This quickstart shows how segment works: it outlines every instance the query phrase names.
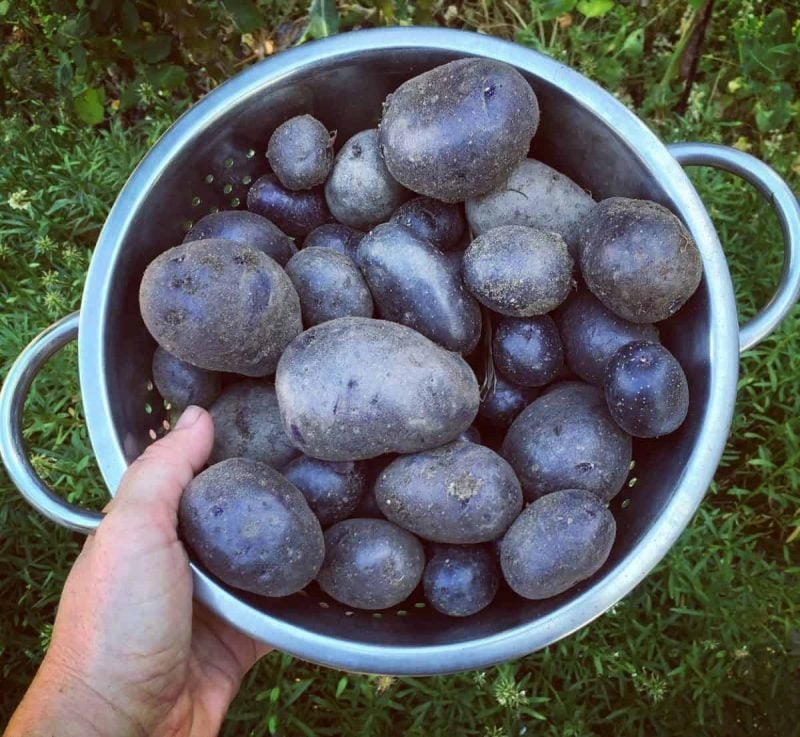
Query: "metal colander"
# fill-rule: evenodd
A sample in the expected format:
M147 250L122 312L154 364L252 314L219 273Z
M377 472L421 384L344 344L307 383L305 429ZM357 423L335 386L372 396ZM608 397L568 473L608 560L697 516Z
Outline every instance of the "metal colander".
M689 416L679 431L665 440L636 442L634 478L613 503L619 534L608 562L594 577L562 595L545 601L527 601L502 590L491 607L467 619L448 618L433 611L418 594L400 608L374 613L348 609L325 597L317 588L283 599L265 599L230 589L193 563L196 597L243 631L307 660L356 671L405 674L439 673L486 666L542 648L591 621L631 590L668 551L700 503L723 450L734 407L740 334L727 264L706 210L678 162L716 165L744 176L772 198L784 226L788 253L785 272L775 299L742 333L742 345L750 347L778 324L797 297L800 280L796 255L800 218L792 193L770 168L743 153L716 146L689 143L668 150L634 115L603 90L561 64L519 46L481 35L441 29L402 28L352 33L297 48L258 64L216 89L180 118L145 157L119 196L101 234L87 280L82 310L44 333L24 353L9 374L0 403L0 449L12 477L28 499L46 515L74 529L89 531L100 517L66 504L37 480L25 456L20 429L22 403L31 381L44 360L80 330L79 346L82 393L92 443L106 481L113 493L126 467L163 428L164 407L151 382L150 363L155 345L139 317L138 288L145 267L156 255L180 242L189 225L213 210L243 207L249 183L266 171L265 148L273 128L293 115L309 112L337 132L340 145L356 132L377 125L383 99L406 79L435 66L468 55L487 56L515 65L534 87L542 109L541 127L533 142L532 155L563 171L600 199L611 195L647 198L661 202L682 217L701 250L705 271L701 288L677 317L661 325L662 340L686 368L692 400Z

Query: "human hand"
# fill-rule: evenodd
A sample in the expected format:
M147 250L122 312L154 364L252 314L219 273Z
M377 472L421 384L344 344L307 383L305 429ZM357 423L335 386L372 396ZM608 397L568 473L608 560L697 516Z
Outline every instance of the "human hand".
M216 735L244 675L268 649L218 619L192 598L192 579L185 550L177 534L177 514L181 493L208 458L213 441L213 425L208 412L191 406L168 435L151 446L129 469L95 534L89 537L67 579L59 605L50 646L38 674L9 725L5 737L113 737L200 737Z

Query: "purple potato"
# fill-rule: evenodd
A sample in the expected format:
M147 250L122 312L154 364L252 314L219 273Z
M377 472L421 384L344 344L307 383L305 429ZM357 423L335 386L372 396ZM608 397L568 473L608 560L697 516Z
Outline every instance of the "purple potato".
M326 223L314 229L306 238L303 244L303 248L319 247L330 248L344 255L348 256L355 261L358 246L366 233L339 223Z
M152 368L154 384L164 400L171 404L173 409L180 411L191 405L207 408L216 398L222 389L221 378L219 374L198 368L175 357L159 346L154 353Z
M519 386L508 381L502 375L496 374L494 385L482 400L479 409L479 416L491 426L500 429L505 429L509 427L517 416L536 398L537 389Z
M302 455L289 463L283 472L286 478L302 492L311 508L323 526L329 526L352 515L358 506L365 489L365 473L360 464L352 461L336 462L324 461Z
M330 221L331 217L326 204L323 189L319 187L313 189L298 191L289 190L283 187L274 173L268 173L256 180L248 191L247 200L247 209L271 220L287 234L295 238L303 238L319 226Z
M289 190L307 190L324 183L328 176L333 162L333 139L326 127L313 116L306 114L289 119L278 127L270 138L267 151L267 156L271 168L283 186Z
M460 204L445 203L428 197L416 197L400 206L391 217L391 221L400 223L411 230L418 237L429 242L441 251L461 250L461 239L466 227L463 208Z
M504 317L496 322L493 340L493 356L496 368L508 379L519 386L530 387L538 387L549 383L554 379L563 365L564 359L559 333L554 321L548 314L538 317L526 318Z
M483 545L469 546L440 546L428 560L423 577L423 584L426 598L436 610L449 616L460 617L470 616L486 608L493 601L499 586L499 571L494 552L491 547Z

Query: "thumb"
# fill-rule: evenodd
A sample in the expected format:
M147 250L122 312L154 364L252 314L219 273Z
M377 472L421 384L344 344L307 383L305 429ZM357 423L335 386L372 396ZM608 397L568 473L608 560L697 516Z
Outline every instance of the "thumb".
M175 427L164 437L150 446L129 468L122 480L117 493L110 506L110 512L133 511L149 515L156 511L165 512L172 516L176 515L181 495L196 473L202 469L210 454L213 443L213 422L208 412L199 407L191 406L185 410Z

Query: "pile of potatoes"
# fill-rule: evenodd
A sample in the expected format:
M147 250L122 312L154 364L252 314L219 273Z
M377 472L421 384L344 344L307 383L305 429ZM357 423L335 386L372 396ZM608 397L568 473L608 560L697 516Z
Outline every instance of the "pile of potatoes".
M142 276L140 299L143 320L158 344L153 363L154 382L162 395L176 410L193 403L209 408L216 430L210 465L185 489L180 508L181 536L207 570L233 587L269 597L287 597L313 582L346 607L376 610L399 605L421 585L430 604L444 614L463 618L488 606L503 583L529 600L557 596L598 571L609 555L617 531L608 504L624 485L632 463L632 437L658 438L676 430L686 418L690 400L686 378L678 361L660 343L656 323L674 315L694 293L703 272L697 246L676 216L657 203L616 197L597 202L575 182L527 154L539 120L538 100L526 80L512 67L490 60L467 57L407 80L385 102L379 128L358 132L334 152L334 135L311 114L288 119L271 134L266 152L271 171L252 183L245 210L211 213L192 226L182 243L157 257Z

